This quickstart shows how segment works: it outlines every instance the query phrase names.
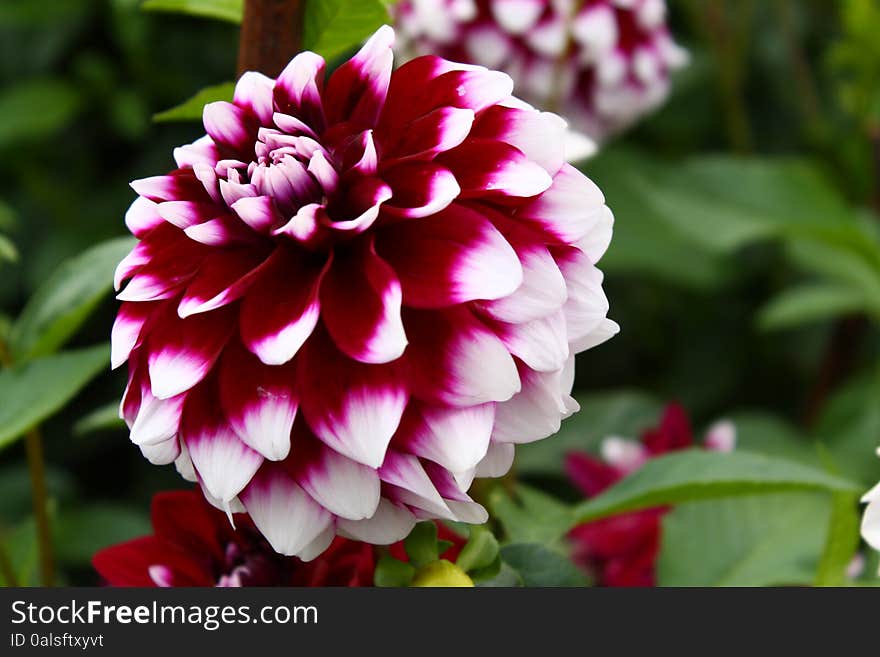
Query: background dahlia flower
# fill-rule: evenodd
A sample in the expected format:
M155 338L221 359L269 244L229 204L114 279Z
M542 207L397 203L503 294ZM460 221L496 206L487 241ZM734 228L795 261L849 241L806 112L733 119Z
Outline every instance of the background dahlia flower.
M861 526L861 534L864 539L870 546L876 550L880 550L880 482L862 497L862 502L867 504L863 514ZM880 448L878 448L877 455L880 456Z
M457 61L465 61L503 70L514 78L518 95L536 106L563 114L574 127L598 141L625 128L662 103L670 88L670 72L686 63L686 52L674 43L666 25L666 0L431 0L405 0L396 6L397 23L405 38L401 50L408 54L435 54Z
M599 586L655 586L655 566L661 543L661 519L669 507L659 507L610 517L578 525L568 535L574 546L574 560L594 577ZM694 446L690 422L683 408L672 402L665 409L659 425L643 432L640 442L610 436L601 443L600 459L586 453L570 453L566 459L566 468L573 483L590 499L640 467L648 460L664 454ZM736 429L731 422L722 420L709 427L702 444L705 448L716 451L733 451L736 441Z
M578 406L571 396L575 355L615 334L596 263L610 242L613 218L598 187L563 160L564 122L556 115L539 112L512 96L513 81L505 74L432 57L417 58L392 72L393 31L385 26L325 81L323 59L307 51L296 56L276 80L248 72L237 83L233 103L213 102L204 109L205 137L175 150L177 170L131 183L138 195L125 220L140 242L116 269L121 305L112 335L113 366L129 363L129 382L120 407L132 440L153 464L175 463L183 477L199 483L209 501L229 513L246 511L276 551L309 560L324 552L337 535L385 545L405 537L418 519L441 518L481 524L488 514L466 494L474 477L501 476L511 467L515 444L549 437Z
M375 550L372 545L337 537L320 557L308 563L294 557L281 555L274 551L245 515L236 515L234 529L225 514L211 506L196 491L175 491L154 495L151 511L154 534L102 549L93 558L93 565L105 582L113 586L164 587L199 586L239 587L244 586L372 586L375 567Z

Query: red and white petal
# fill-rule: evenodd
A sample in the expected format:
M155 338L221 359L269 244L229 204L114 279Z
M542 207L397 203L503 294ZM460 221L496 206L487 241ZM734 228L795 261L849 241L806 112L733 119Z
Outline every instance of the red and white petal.
M130 232L137 238L142 239L152 230L163 223L163 219L158 212L156 203L146 198L139 196L131 205L126 212L124 221Z
M258 241L257 236L233 216L227 213L218 216L208 221L185 228L184 232L189 239L208 246L233 247L243 245L252 245Z
M285 555L296 555L305 550L332 525L333 516L295 483L284 469L276 465L267 465L260 469L240 495L240 499L259 530L266 538L275 551Z
M258 126L254 117L237 105L222 100L206 104L203 111L203 122L206 131L219 146L224 147L237 154L252 155Z
M578 339L571 342L571 349L574 353L578 353L602 344L621 331L619 325L611 319L604 318L595 329L588 334Z
M293 363L277 366L267 366L240 345L230 345L224 352L219 367L219 391L222 408L231 425L243 442L269 460L278 461L286 458L290 450L292 428L299 404L296 388L296 370Z
M339 349L355 360L366 363L385 363L398 359L408 345L401 317L402 293L400 283L393 269L383 260L377 256L371 242L363 242L355 247L346 251L337 250L333 264L322 282L320 291L321 315L325 326Z
M163 220L183 230L193 225L207 221L215 217L222 211L213 202L183 201L166 201L156 205L156 210Z
M496 405L495 423L492 438L493 442L512 443L527 443L543 439L557 432L561 425L561 420L570 414L567 397L562 391L561 372L536 372L524 366L520 366L520 375L522 382L522 391L505 403Z
M175 461L180 455L180 446L178 438L175 436L159 443L139 445L142 454L148 461L154 465L166 465Z
M181 199L208 200L208 196L202 184L196 176L193 170L184 168L176 170L166 175L155 176L133 181L129 184L135 192L148 199L155 202L171 201Z
M494 404L488 403L462 408L422 405L411 404L412 419L403 423L401 434L395 438L395 444L415 455L435 462L453 472L460 473L473 469L485 456L488 448L494 417Z
M178 167L183 168L201 166L205 166L213 170L213 168L221 158L219 151L216 145L209 135L204 135L190 144L179 147L173 148L173 157Z
M483 112L471 132L472 137L506 142L521 151L527 158L543 167L551 176L556 174L564 163L566 124L564 120L556 114L528 109L515 108L496 105Z
M410 533L416 522L415 516L403 506L397 505L382 497L375 513L371 518L353 521L342 518L337 519L337 530L340 535L355 540L361 541L375 545L388 545L404 539Z
M384 463L379 470L379 475L383 482L384 495L395 502L406 505L414 509L420 509L427 512L430 516L452 519L452 513L429 477L422 462L415 455L389 450Z
M299 386L302 410L315 435L330 447L356 461L376 469L382 464L389 443L398 426L409 396L405 381L396 365L367 365L349 359L339 351L323 331L318 331L306 345L299 371Z
M518 35L524 34L533 27L545 9L546 2L542 0L491 0L490 5L492 15L501 27L511 34Z
M151 303L121 303L111 333L111 365L114 370L127 361L133 349L140 345L142 340L141 336L144 325L150 316L157 308L157 304Z
M561 309L550 315L518 324L496 323L492 326L509 351L532 369L543 372L551 372L562 368L569 355L569 338L566 328L566 317Z
M423 84L413 105L412 110L414 116L425 114L438 107L447 106L470 109L478 113L510 97L514 86L513 81L507 74L477 66L468 66L452 63L451 66L461 67L458 70L452 70L437 76Z
M593 264L597 263L605 253L611 241L614 221L614 217L611 209L605 206L602 211L599 219L595 226L580 240L575 245L586 253L590 260Z
M181 435L186 445L188 453L201 482L210 495L222 502L229 502L242 491L263 463L263 457L243 443L222 415L217 413L216 402L203 387L191 392L186 399L181 427Z
M184 292L177 309L179 317L184 318L197 314L207 312L232 303L245 294L252 283L261 273L264 259L261 253L250 250L238 249L210 254L204 259L196 275Z
M259 72L247 71L241 76L236 84L233 99L234 104L247 110L256 117L261 125L271 125L274 110L273 105L273 92L275 81Z
M408 309L404 310L404 321L410 341L407 353L410 366L410 379L414 396L424 401L462 407L509 399L520 390L520 381L513 358L499 338L464 307L442 311L417 311Z
M567 327L568 340L573 343L579 343L585 337L594 331L606 317L610 305L602 288L603 273L593 265L587 255L578 249L572 248L557 251L557 260L565 278L568 292L568 298L563 308Z
M241 337L246 347L268 365L281 365L292 359L312 333L320 315L319 290L320 282L332 259L324 263L314 261L305 254L281 245L268 260L261 274L253 284L241 304L240 323Z
M394 217L413 218L423 218L436 214L450 205L459 195L461 191L453 173L448 169L432 162L407 162L384 171L381 176L393 191L393 195L382 207L383 213Z
M275 104L280 113L290 115L302 120L312 129L322 131L325 123L321 94L325 67L324 59L313 52L306 51L298 54L283 70L275 82L274 97ZM284 130L289 128L276 120L276 124Z
M373 126L385 101L393 66L393 54L391 48L394 41L394 31L388 26L383 26L372 35L357 54L338 68L329 79L323 96L330 125L348 120L355 124Z
M523 271L523 279L521 285L511 294L496 300L480 302L479 307L494 318L503 322L518 323L531 321L551 314L563 306L567 297L565 278L548 250L541 244L519 245L514 243Z
M460 487L453 473L428 461L425 465L425 469L432 482L444 500L447 507L452 511L454 520L475 524L482 524L488 520L488 513L483 506L473 501Z
M438 154L446 152L458 146L468 137L475 118L474 111L470 109L445 106L440 107L417 119L397 132L398 140L385 145L383 158L389 160L414 158L429 160Z
M476 467L475 472L475 477L486 478L496 478L504 476L512 467L515 455L515 448L514 444L509 443L491 442L485 456Z
M276 207L271 197L267 196L258 196L256 197L243 197L232 204L231 208L241 220L257 233L268 234L277 226L281 225L284 221L283 216Z
M143 385L141 391L141 397L139 409L130 431L130 440L135 444L140 446L161 443L177 435L180 426L183 407L186 395L182 394L168 399L158 399L151 394L148 385Z
M301 426L295 433L292 457L292 476L317 502L337 516L353 520L360 520L372 517L379 503L380 493L380 479L375 469L354 461L328 447L312 436L307 427Z
M210 371L234 328L234 316L225 308L208 315L204 314L182 319L169 312L157 319L150 333L147 344L149 373L153 395L160 399L167 399L190 389L201 381Z
M183 440L178 439L180 453L174 462L175 468L180 476L187 481L194 483L198 481L198 477L188 451L186 444Z
M437 161L452 170L461 188L463 197L494 195L502 195L518 197L531 197L542 193L551 188L554 180L542 166L531 160L519 149L507 143L485 139L470 138L458 147L437 157Z
M328 549L336 535L336 527L331 523L314 539L300 550L297 554L298 558L304 562L312 561Z
M605 211L604 196L597 186L581 172L569 164L565 164L553 178L552 185L537 198L518 210L517 216L522 219L538 226L555 239L565 243L573 243L583 238L602 221Z
M458 204L453 204L432 217L413 222L401 222L385 228L377 238L377 252L389 262L400 279L403 290L403 303L409 307L430 308L445 307L473 300L497 299L513 293L522 283L523 272L516 252L489 220L476 211Z

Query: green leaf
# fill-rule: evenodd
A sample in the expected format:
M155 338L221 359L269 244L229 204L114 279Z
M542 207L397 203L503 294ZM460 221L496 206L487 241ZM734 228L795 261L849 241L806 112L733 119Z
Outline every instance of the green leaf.
M859 290L837 284L827 283L813 283L785 290L771 300L758 312L757 323L761 330L774 330L791 328L808 323L863 311L870 305Z
M516 501L503 488L496 488L490 493L488 502L494 516L501 524L505 532L506 541L511 542L553 544L560 540L571 526L571 518L570 509L554 498L529 486L520 484L516 490Z
M74 424L73 431L74 435L81 436L90 433L99 431L120 429L125 427L125 423L119 416L119 401L113 401L94 410L81 418Z
M637 436L646 428L654 425L662 410L662 403L644 393L632 391L616 391L576 396L582 410L563 422L560 431L549 439L518 446L516 460L516 469L519 474L527 476L551 476L560 475L566 453L573 451L596 451L601 440L610 435Z
M243 12L243 0L143 0L142 10L179 13L237 23L241 23Z
M7 262L14 263L18 261L19 256L17 248L11 240L0 233L0 262L6 261Z
M78 566L88 565L96 552L101 549L152 533L148 512L110 503L96 503L59 513L53 527L53 543L55 552L59 561L64 564Z
M69 83L54 79L36 79L9 86L0 91L0 115L3 119L0 123L0 148L6 147L24 142L43 139L50 137L72 120L79 108L79 97L75 88Z
M32 492L29 470L24 462L18 462L6 466L0 469L0 529L7 528L9 523L16 523L22 521L32 513ZM75 487L73 478L67 470L46 464L46 481L49 498L62 503L74 497Z
M628 511L683 502L743 495L798 490L816 490L857 493L861 488L860 484L827 473L819 469L784 460L746 452L720 453L694 449L681 451L648 461L644 466L596 497L576 505L572 510L572 525L602 518Z
M821 554L830 512L829 496L819 493L790 492L694 502L678 505L662 518L662 543L657 565L658 584L665 586L741 586L808 585L812 583Z
M794 263L808 271L816 273L850 289L852 294L861 294L866 305L876 312L880 312L880 270L875 262L861 253L846 247L812 239L798 239L789 241L787 251Z
M588 585L588 579L567 557L539 543L515 543L502 546L501 551L502 560L520 576L525 586L536 587L582 587Z
M112 287L113 273L117 264L134 246L135 240L131 238L117 238L99 244L63 263L35 293L28 302L13 327L10 348L14 361L19 362L54 352L72 336Z
M499 563L498 572L490 578L486 579L474 579L475 586L487 588L503 588L520 587L524 586L523 577L509 565L501 560L499 552Z
M431 562L436 561L439 557L439 553L437 537L438 534L436 525L431 521L426 521L417 524L403 543L411 564L417 568Z
M232 101L234 93L235 83L227 82L201 89L196 94L179 105L153 115L154 122L195 121L202 121L204 106L209 103L217 101Z
M750 452L783 459L820 469L825 467L817 451L817 442L812 437L804 436L793 426L781 418L770 413L753 411L744 411L731 414L729 418L737 429L736 450Z
M19 368L0 370L0 398L3 402L0 406L0 448L6 447L31 428L53 414L68 402L93 378L102 371L109 368L109 350L106 344L93 347L69 351L33 360Z
M303 49L314 51L327 59L331 59L360 44L379 27L389 21L388 9L379 0L309 0L306 5L303 32Z
M482 526L472 526L468 541L462 549L456 561L457 565L466 572L474 571L488 567L497 559L499 552L498 541L488 529Z
M851 494L839 493L832 496L832 510L824 550L817 570L815 582L816 586L843 586L847 580L846 570L857 550L859 543L860 514L858 510L859 496Z
M378 587L405 587L409 585L415 574L415 569L412 564L398 560L388 555L384 555L378 560L374 575L374 584Z

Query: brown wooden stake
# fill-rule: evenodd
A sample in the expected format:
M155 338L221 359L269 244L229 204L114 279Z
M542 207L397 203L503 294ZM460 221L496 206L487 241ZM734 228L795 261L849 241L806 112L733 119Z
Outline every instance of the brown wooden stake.
M257 71L275 78L295 54L301 50L305 0L245 0L243 19L241 27L237 68L237 76L247 71Z

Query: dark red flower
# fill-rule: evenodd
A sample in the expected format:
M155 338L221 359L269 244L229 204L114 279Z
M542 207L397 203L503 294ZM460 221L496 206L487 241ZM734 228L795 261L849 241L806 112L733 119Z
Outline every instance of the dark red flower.
M234 514L235 529L225 514L212 506L197 491L176 491L155 494L152 504L153 534L103 549L94 556L93 565L104 580L112 586L160 587L177 586L342 586L350 587L372 586L375 563L374 549L372 545L339 537L318 557L307 563L296 557L277 554L245 514Z
M593 575L600 586L655 586L655 566L660 547L662 517L669 507L658 507L581 524L568 534L574 546L573 556L576 562ZM665 408L659 426L644 431L639 442L613 437L606 438L601 445L601 458L585 453L572 453L567 456L566 469L573 483L589 498L595 496L641 466L647 460L671 452L692 447L694 443L689 418L680 404L672 403ZM703 444L708 450L731 451L735 443L735 428L729 421L720 421L707 431Z

